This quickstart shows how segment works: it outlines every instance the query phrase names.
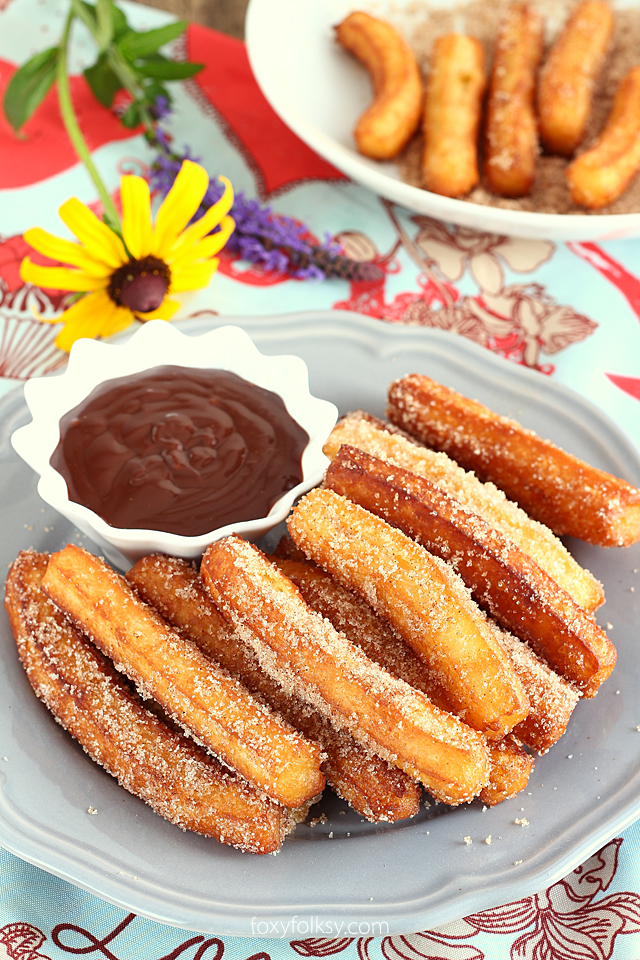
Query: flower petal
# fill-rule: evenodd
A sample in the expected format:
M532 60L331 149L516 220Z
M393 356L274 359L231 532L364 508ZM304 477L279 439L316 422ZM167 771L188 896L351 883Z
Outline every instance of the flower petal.
M76 198L71 198L59 208L59 215L64 222L95 259L113 268L120 266L126 262L128 258L124 245L121 239L89 209Z
M40 253L55 260L78 267L91 276L100 277L111 276L111 268L101 262L96 261L81 245L55 236L40 228L32 228L24 232L24 238L28 244Z
M150 193L148 183L141 177L130 175L126 175L121 178L121 190L123 239L131 255L136 259L143 259L151 253L153 234L150 209Z
M154 311L150 311L146 313L137 312L136 316L143 321L147 321L157 319L169 321L181 307L181 302L165 297L159 307Z
M219 260L216 258L196 263L191 262L186 264L177 270L172 270L172 278L169 290L170 294L206 287L210 281L218 266Z
M221 176L217 178L226 186L224 192L218 201L210 207L200 219L185 229L178 239L177 244L181 248L183 244L192 245L212 231L217 224L223 223L234 201L234 194L231 182L225 177Z
M209 180L207 172L198 164L185 160L169 193L161 205L156 216L152 254L164 259L171 249L177 237L189 222L197 210L207 189Z
M65 267L48 267L33 263L28 256L21 262L20 275L23 280L40 287L69 291L83 292L107 288L108 277L93 277L82 271L70 269Z
M59 348L68 352L75 341L84 337L92 338L103 334L104 329L113 323L114 315L122 312L125 308L118 307L103 290L82 298L63 313L59 319L64 323L64 328L56 338L55 343ZM129 317L129 322L133 321L133 315L127 310Z
M231 217L225 217L219 230L185 249L180 248L178 255L169 260L172 271L180 269L183 264L192 261L208 259L220 251L226 244L235 227L235 223Z

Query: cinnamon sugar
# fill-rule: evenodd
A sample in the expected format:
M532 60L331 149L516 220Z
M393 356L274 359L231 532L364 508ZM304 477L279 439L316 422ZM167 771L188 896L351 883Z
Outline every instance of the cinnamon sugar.
M531 195L516 199L503 198L492 194L482 182L465 197L468 202L517 211L578 215L623 214L640 212L640 177L636 178L627 191L615 202L599 210L590 210L573 203L564 176L570 159L540 153L536 176ZM424 74L428 73L429 57L434 40L441 35L454 31L466 33L480 40L485 48L489 70L498 26L510 0L494 0L490 5L483 0L474 0L454 8L426 11L421 21L412 16L412 31L405 34L412 45ZM640 20L637 9L615 9L614 35L595 94L586 134L577 152L583 152L593 146L607 119L617 87L629 69L640 64ZM547 50L564 24L573 3L568 0L532 0L545 18ZM401 179L412 186L422 188L421 167L422 136L419 132L397 160Z

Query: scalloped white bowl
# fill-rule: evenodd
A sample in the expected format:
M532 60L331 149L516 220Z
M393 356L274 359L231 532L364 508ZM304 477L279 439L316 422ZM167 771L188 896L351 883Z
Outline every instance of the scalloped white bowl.
M307 367L303 360L293 355L267 356L260 353L246 332L235 326L222 326L198 337L189 337L165 321L153 321L144 325L124 343L112 344L86 339L78 341L72 348L67 368L62 375L29 380L25 385L25 396L32 418L31 423L16 430L10 439L14 449L40 476L38 491L43 500L56 509L96 543L110 562L123 570L148 553L161 552L192 559L200 557L209 544L233 532L256 541L285 518L296 498L320 482L329 463L321 448L337 419L337 409L332 403L312 396L309 391ZM309 439L301 460L303 479L276 502L266 517L236 523L232 522L199 536L185 536L154 530L115 528L87 508L70 500L65 480L49 463L60 438L59 420L89 395L94 388L108 380L126 376L165 364L197 368L214 368L232 372L261 387L272 391L281 397L289 413L308 433Z

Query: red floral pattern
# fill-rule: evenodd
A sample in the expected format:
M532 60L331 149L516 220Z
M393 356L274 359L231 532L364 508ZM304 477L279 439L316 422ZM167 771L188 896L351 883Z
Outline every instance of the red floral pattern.
M47 960L44 954L40 953L39 949L46 939L45 935L37 928L27 923L18 922L6 925L0 929L0 960Z
M381 951L386 960L482 960L486 956L480 946L467 942L479 934L509 935L522 934L513 940L510 949L511 960L610 960L618 934L640 933L640 896L632 892L614 893L595 901L596 897L608 889L616 873L621 839L615 839L565 878L542 893L469 916L459 922L413 935L384 937L380 942ZM318 939L291 941L291 947L302 957L326 957L343 951L354 941L349 939ZM355 942L360 960L371 960L370 950L371 938L360 938Z

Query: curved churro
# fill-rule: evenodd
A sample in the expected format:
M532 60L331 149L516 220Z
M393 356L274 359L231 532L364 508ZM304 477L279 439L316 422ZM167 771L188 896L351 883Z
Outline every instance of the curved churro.
M424 144L422 163L423 187L436 193L450 197L461 197L467 194L479 180L478 157L478 138L483 93L486 85L484 48L476 39L460 34L450 34L436 39L433 46L426 90L423 122Z
M392 25L361 11L352 13L335 28L336 38L341 45L362 62L370 74L374 89L374 101L358 120L353 134L358 148L363 155L380 160L390 159L398 154L417 130L420 122L423 95L421 74L412 49Z
M473 473L466 472L444 453L434 451L416 443L379 420L359 412L350 414L338 422L324 446L324 452L331 460L336 454L341 444L349 444L428 479L454 497L462 504L493 526L515 543L582 606L589 612L600 606L604 599L602 587L592 574L579 565L557 537L546 527L532 520L491 483L482 484Z
M136 685L144 697L152 697L199 742L270 797L288 807L296 807L320 793L325 785L320 770L320 748L287 726L264 705L256 702L242 685L216 666L200 651L169 628L153 609L139 599L126 581L94 556L73 545L51 556L42 585L44 592Z
M48 563L48 555L22 552L12 566L5 585L5 604L21 660L34 690L65 729L78 740L88 754L118 780L123 787L149 804L159 815L177 825L247 851L264 854L276 851L299 817L263 797L204 750L162 722L155 714L151 713L103 655L71 626L39 588Z
M573 10L564 28L555 42L540 73L538 92L539 133L543 145L549 152L567 157L571 156L584 137L596 83L602 68L613 30L613 13L609 4L603 0L583 0Z
M381 669L305 603L297 587L253 545L234 536L212 543L204 555L201 571L205 584L216 604L232 622L244 640L254 648L265 671L328 716L337 727L348 729L353 736L423 783L436 798L452 805L469 800L481 790L490 776L485 738L456 718L434 707L425 696Z
M611 112L604 129L594 147L577 157L567 168L566 176L573 201L591 209L599 209L611 203L621 195L628 187L640 168L640 67L634 67L623 79L616 94Z
M296 696L288 693L260 667L257 657L215 607L197 572L191 564L173 557L154 555L140 559L125 575L144 600L156 608L164 619L245 685L250 692L264 701L310 739L320 743L326 756L321 768L331 786L358 812L369 819L394 821L415 815L419 811L421 789L417 783L400 770L358 743L348 732L335 730L328 720Z
M615 647L590 616L535 563L515 545L489 524L428 480L394 465L389 464L353 447L342 446L330 465L325 478L325 485L381 517L414 539L433 554L448 562L471 591L473 598L504 627L526 642L567 680L575 684L585 697L593 696L613 669L616 660Z
M455 712L471 726L491 739L501 739L528 714L529 705L520 681L483 615L470 598L464 585L447 564L430 554L403 533L361 507L327 489L312 491L296 505L288 521L289 533L306 554L346 586L363 596L379 615L388 619L394 629L435 672Z
M498 415L484 406L424 376L413 374L390 384L388 413L393 422L433 448L445 452L467 470L474 471L479 479L493 482L532 517L545 524L558 535L566 534L599 546L628 546L640 540L640 490L626 482L587 464L512 420ZM640 67L638 77L640 95Z
M536 73L542 54L543 42L542 19L532 5L518 2L510 5L500 26L495 48L489 88L485 137L485 154L484 171L490 190L501 196L516 198L529 193L534 182L538 150L537 123L534 109Z

